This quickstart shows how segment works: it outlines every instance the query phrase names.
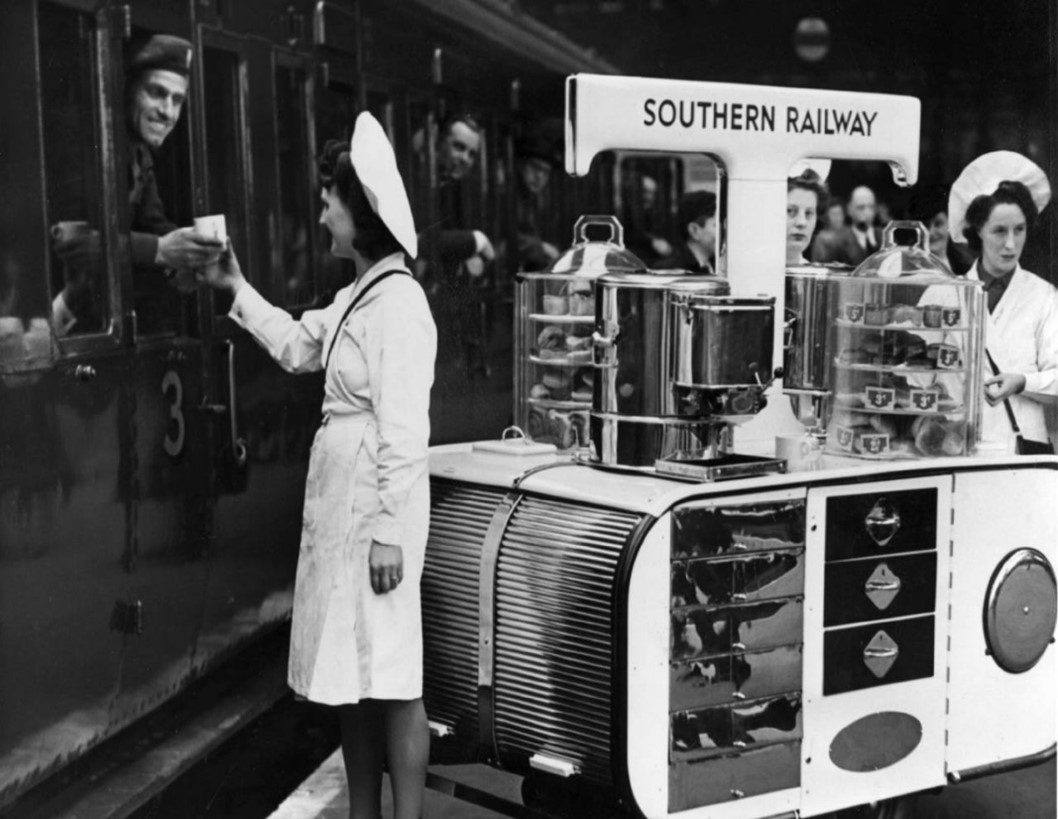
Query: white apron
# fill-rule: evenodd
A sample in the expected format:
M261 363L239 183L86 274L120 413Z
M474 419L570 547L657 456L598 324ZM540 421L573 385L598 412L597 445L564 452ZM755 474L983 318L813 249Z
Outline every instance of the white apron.
M422 695L422 633L419 589L429 525L429 477L427 465L429 395L436 352L436 332L423 289L408 275L393 275L366 294L343 324L342 317L355 295L388 269L404 270L402 254L394 254L368 270L355 285L341 290L329 308L306 311L297 321L246 285L237 294L230 314L289 372L312 372L326 366L322 423L313 442L306 484L303 525L294 596L288 682L297 695L325 704L352 704L364 699L417 699ZM403 580L394 591L377 595L371 587L368 561L372 539L402 547Z
M296 579L288 678L291 689L310 700L330 704L355 703L362 699L415 699L422 695L422 642L420 585L427 534L429 507L429 479L426 473L410 493L406 509L407 529L402 547L404 564L403 581L391 592L377 595L371 587L368 559L373 521L378 509L377 470L377 436L373 417L368 413L326 416L313 442L306 485L302 536Z

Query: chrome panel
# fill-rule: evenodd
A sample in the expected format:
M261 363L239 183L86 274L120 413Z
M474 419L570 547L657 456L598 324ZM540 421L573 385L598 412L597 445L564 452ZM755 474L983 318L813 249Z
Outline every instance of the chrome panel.
M686 710L798 691L801 687L803 653L800 644L756 652L731 654L675 663L670 666L670 708L674 710Z
M423 617L424 665L429 671L424 678L424 700L431 720L448 727L461 739L476 746L478 740L479 710L477 681L479 677L479 581L483 544L487 542L491 522L507 496L502 491L437 480L431 484L431 519L421 586Z
M804 554L803 550L755 552L739 556L709 559L679 560L672 562L671 577L672 601L674 606L695 605L712 605L758 601L765 599L800 595L804 587Z
M674 509L672 516L672 558L686 558L716 556L753 551L804 546L805 533L805 500L725 506L697 503L684 504Z
M803 615L803 599L797 597L736 606L709 608L695 607L678 609L671 614L671 659L684 660L738 651L745 651L799 643L802 639Z
M669 795L668 809L670 814L702 806L716 804L788 788L800 786L801 743L797 741L748 750L735 756L676 762L670 766L668 791ZM789 812L769 819L794 819L800 814Z
M512 514L500 546L496 572L495 663L493 689L496 746L502 763L516 769L525 766L535 753L562 759L578 767L587 779L603 785L611 784L610 740L612 727L613 595L617 562L639 518L631 514L525 496Z
M802 735L801 702L799 693L755 701L675 713L670 717L671 733L670 761L688 760L718 755L750 747L799 740Z

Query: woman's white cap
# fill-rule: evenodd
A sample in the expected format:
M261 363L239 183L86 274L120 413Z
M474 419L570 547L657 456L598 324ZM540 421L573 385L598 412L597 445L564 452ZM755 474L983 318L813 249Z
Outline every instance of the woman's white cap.
M410 205L396 161L392 147L380 123L368 112L363 112L357 117L350 145L350 157L352 165L363 187L372 208L404 249L413 259L418 253L417 237Z
M1051 189L1046 176L1042 169L1026 157L1014 151L995 151L981 155L965 167L951 188L948 205L949 235L954 242L967 242L964 234L966 212L970 204L977 196L994 194L1002 181L1015 181L1023 183L1029 191L1038 211L1042 211L1050 201Z

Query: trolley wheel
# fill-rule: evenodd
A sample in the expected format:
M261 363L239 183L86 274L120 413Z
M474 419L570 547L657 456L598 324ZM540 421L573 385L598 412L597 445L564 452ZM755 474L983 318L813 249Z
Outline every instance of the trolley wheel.
M564 786L564 781L551 777L546 777L530 771L523 779L521 785L522 802L526 806L545 813L560 816L568 815L573 806L574 801L574 794L570 788Z
M582 819L587 816L596 819L627 819L627 814L623 812L613 799L607 795L600 795L596 789L578 780L571 781L531 771L522 779L521 790L523 805L560 819Z

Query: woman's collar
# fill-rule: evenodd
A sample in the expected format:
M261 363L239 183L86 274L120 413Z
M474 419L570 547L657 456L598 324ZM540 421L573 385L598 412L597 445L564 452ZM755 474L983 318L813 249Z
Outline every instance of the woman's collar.
M355 282L354 291L358 291L379 275L387 270L400 269L407 269L405 262L405 255L403 251L397 251L377 261L360 275Z

